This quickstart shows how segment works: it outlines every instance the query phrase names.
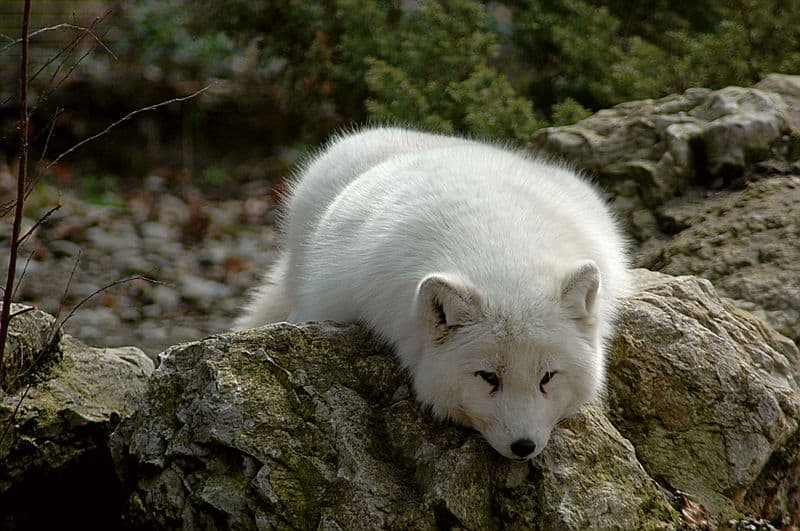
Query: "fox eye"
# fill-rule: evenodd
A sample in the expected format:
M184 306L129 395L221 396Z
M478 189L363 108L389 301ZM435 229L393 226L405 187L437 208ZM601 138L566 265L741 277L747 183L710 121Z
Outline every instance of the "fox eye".
M556 371L551 371L553 372L547 371L544 375L541 381L540 382L539 388L541 393L545 394L544 386L548 384L552 378L556 373Z
M481 371L476 371L474 376L479 376L488 383L492 386L492 393L496 392L500 386L500 380L498 376L493 372Z

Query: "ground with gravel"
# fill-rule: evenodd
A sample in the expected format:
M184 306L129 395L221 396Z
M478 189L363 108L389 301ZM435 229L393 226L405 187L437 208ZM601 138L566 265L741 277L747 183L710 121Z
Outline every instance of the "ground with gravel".
M176 191L165 178L149 177L130 191L100 198L87 198L53 186L39 185L30 196L22 232L33 226L38 216L60 201L63 206L43 223L26 243L17 268L25 271L14 300L29 303L65 318L78 302L109 284L133 277L147 277L119 284L94 295L67 319L64 330L95 346L137 345L152 357L170 345L229 330L245 293L259 278L266 265L272 261L276 246L275 203L270 183L250 183L229 194L239 199L212 199L198 188L183 185ZM0 249L8 249L11 215L0 219ZM0 263L0 272L5 280L8 263L4 256ZM10 174L6 171L5 185L9 184Z

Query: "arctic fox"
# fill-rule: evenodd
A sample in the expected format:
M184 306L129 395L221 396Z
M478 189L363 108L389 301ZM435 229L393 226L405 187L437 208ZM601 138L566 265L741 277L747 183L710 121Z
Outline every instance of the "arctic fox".
M401 364L409 371L418 400L430 407L434 414L477 429L501 455L525 461L541 453L555 424L597 396L604 382L605 359L604 344L612 332L616 304L628 284L625 243L617 224L598 191L568 168L487 143L396 128L374 128L335 137L300 170L290 189L283 222L284 241L280 255L236 325L239 330L277 321L299 322L325 320L364 322L393 345Z

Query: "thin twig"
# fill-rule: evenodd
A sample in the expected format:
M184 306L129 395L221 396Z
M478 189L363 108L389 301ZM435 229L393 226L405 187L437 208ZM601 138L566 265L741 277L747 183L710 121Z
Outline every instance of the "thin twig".
M29 79L29 83L34 81L47 67L58 59L63 54L67 51L67 59L72 52L82 41L87 34L83 32L74 37L69 43L56 54L45 62ZM112 11L110 10L101 16L96 18L89 27L93 28L104 21L104 20ZM66 57L59 65L55 72L51 78L51 82L66 60ZM13 96L9 96L3 103L4 106Z
M25 0L23 15L21 63L20 61L20 109L21 133L18 174L17 179L17 199L12 230L7 277L2 306L0 313L0 370L2 367L10 319L10 308L16 271L16 264L19 246L19 236L23 214L23 209L27 171L29 125L27 100L28 96L28 77L29 49L28 32L30 16L31 0Z
M68 277L67 282L63 291L61 299L60 299L58 308L54 316L56 321L60 318L61 310L65 304L67 298L71 287L71 284L81 259L82 253L81 249L78 249L78 254Z
M81 33L77 35L65 46L56 54L45 62L29 79L29 83L35 80L46 68L60 57L67 51L69 56L71 53L73 48L79 44L85 36L85 33ZM13 97L13 95L5 99L2 103L4 105L8 103ZM60 64L56 71L57 73L61 66Z
M57 107L55 112L51 120L50 126L46 137L44 146L38 163L41 164L45 158L53 132L56 121L61 113L63 112L63 108Z
M97 38L92 31L92 27L85 27L77 24L61 23L53 26L45 27L30 33L28 36L29 39L37 36L40 34L61 29L69 29L77 31L85 32L97 40ZM11 41L0 49L0 53L4 52L8 49L22 42L22 38L14 40L9 37ZM117 59L117 56L109 49L104 44L100 43L113 58Z
M85 303L97 295L118 285L137 280L141 280L155 284L162 284L162 282L140 275L117 280L97 289L79 301L70 311L60 323L60 326L63 327L76 311Z
M25 275L28 269L28 267L36 251L30 253L28 257L20 275L18 279L16 280L14 290L12 294L12 300L16 299L18 292L23 281ZM11 314L10 319L14 317L15 314Z
M20 244L26 240L33 232L37 228L45 221L55 212L61 208L63 204L59 203L53 207L49 210L35 222L33 226L20 238Z
M11 429L14 424L14 420L20 408L22 403L26 397L32 386L33 382L29 382L19 399L14 410L9 418L5 428L0 436L0 447L2 447L2 444L8 434L9 430Z
M79 142L70 148L60 154L46 166L46 170L60 161L64 157L77 149L83 145L104 135L117 126L138 114L147 111L151 111L164 106L174 103L181 102L194 98L198 96L217 83L212 83L186 96L173 98L153 105L137 109L129 113L122 118L114 122L98 133Z
M71 76L74 71L83 61L87 57L96 49L96 44L87 50L70 66L68 70L54 86L53 85L53 81L63 65L71 55L71 51L58 67L56 71L52 76L48 86L52 87L47 91L42 91L34 106L35 111L41 103L46 100L61 87L62 84ZM102 36L103 38L110 31L110 27ZM103 47L106 46L100 41ZM77 45L73 48L77 50ZM96 36L93 32L91 35Z
M36 307L32 306L26 306L10 315L10 318L14 319L13 318L26 313L36 310Z
M81 259L82 251L78 248L78 254L69 275L57 309L55 313L54 318L49 331L47 345L52 346L55 341L59 328L60 330L61 325L59 321L62 309L64 306L70 290L71 284Z

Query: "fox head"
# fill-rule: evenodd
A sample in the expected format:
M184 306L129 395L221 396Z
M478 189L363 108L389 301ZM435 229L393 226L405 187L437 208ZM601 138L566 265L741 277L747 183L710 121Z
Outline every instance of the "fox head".
M547 444L552 429L561 419L575 412L599 393L604 377L604 353L598 327L598 299L601 288L600 270L593 261L575 263L565 272L554 272L555 279L533 285L515 285L513 289L475 285L461 274L435 273L425 276L418 284L414 304L422 331L421 352L416 366L411 368L417 397L440 418L448 418L479 431L498 452L508 458L526 460L538 455Z

